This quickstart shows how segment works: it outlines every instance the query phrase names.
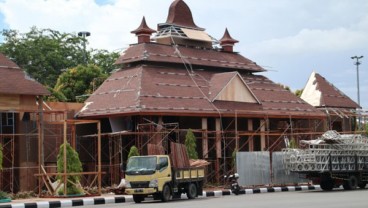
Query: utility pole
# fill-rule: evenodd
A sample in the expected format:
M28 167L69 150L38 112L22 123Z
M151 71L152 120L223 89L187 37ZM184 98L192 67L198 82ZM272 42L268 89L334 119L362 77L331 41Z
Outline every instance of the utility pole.
M362 56L354 56L350 58L352 59L356 59L356 62L353 64L356 65L357 75L357 95L358 103L360 106L360 94L359 79L359 65L362 63L358 61L364 57Z
M87 60L86 47L86 37L90 36L91 34L90 32L84 31L80 31L82 32L78 32L78 36L83 38L83 42L84 58L84 63L87 64Z
M357 76L357 98L358 104L360 107L360 93L359 78L359 65L362 63L358 61L364 57L362 56L354 56L352 57L351 58L351 59L355 59L356 60L354 64L355 66L356 64ZM360 119L360 115L357 116L359 116L358 121L358 128L359 130L361 126Z

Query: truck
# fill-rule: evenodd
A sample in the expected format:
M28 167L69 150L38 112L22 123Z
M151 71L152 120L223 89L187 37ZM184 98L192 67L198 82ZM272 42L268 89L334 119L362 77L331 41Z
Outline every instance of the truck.
M283 163L287 172L294 172L305 178L310 180L315 184L320 184L321 189L324 190L329 191L336 187L340 187L342 185L345 190L352 190L358 188L365 188L368 182L368 141L367 137L357 134L340 134L333 130L331 130L324 133L322 136L315 140L300 140L300 148L287 148L283 149Z
M133 196L134 203L140 203L145 200L146 197L151 196L156 200L160 199L164 202L171 200L173 198L177 198L181 197L181 194L186 194L189 199L193 199L200 195L202 195L205 176L205 167L197 167L177 168L173 167L169 155L150 155L148 156L134 156L129 158L125 173L125 180L126 186L125 193Z

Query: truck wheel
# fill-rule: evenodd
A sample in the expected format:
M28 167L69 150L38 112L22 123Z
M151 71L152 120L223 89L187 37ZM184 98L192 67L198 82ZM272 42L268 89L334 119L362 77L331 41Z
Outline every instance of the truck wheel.
M169 185L165 184L167 185L164 185L161 195L161 198L162 202L166 202L170 200L171 198L171 191Z
M357 188L358 184L358 180L355 176L351 176L347 179L349 180L344 181L343 186L344 189L347 190L353 190Z
M135 203L142 203L140 202L144 201L144 197L139 195L133 195L133 199Z
M194 183L190 183L188 186L187 195L188 199L194 199L197 195L197 187Z
M329 176L323 176L321 179L320 186L322 190L327 191L331 191L334 187L334 180Z
M361 189L365 189L365 188L367 184L367 182L363 181L365 182L360 182L358 185L359 188Z

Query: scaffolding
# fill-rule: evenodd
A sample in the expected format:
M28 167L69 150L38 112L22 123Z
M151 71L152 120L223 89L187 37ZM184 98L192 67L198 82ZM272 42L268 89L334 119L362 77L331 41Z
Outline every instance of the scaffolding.
M354 122L359 122L363 127L367 125L368 111L364 110L347 112L340 109L327 109L329 118L316 118L304 119L300 117L286 116L281 118L276 116L271 117L267 114L258 116L242 114L245 112L237 111L233 117L213 118L194 117L199 121L192 125L191 120L183 119L164 123L165 117L157 116L158 122L152 122L157 118L153 116L147 118L137 116L137 123L134 130L108 133L101 134L101 156L103 160L101 164L101 171L106 173L101 176L102 186L109 186L120 183L120 178L124 177L122 170L125 164L130 147L135 144L142 154L148 154L150 144L162 145L165 153L169 153L169 142L175 142L184 143L183 137L190 127L197 138L197 149L200 157L211 162L207 178L209 182L220 183L223 174L228 174L235 171L233 152L242 151L279 151L285 147L284 138L294 138L297 144L304 140L312 140L322 135L326 131L334 126L329 124L345 118L347 126L354 126ZM48 175L56 172L56 163L57 149L63 142L63 123L67 116L65 111L46 111L22 112L2 111L0 115L0 139L4 152L4 167L0 174L0 186L3 191L16 192L24 189L38 191L45 188L45 181L33 179L35 174ZM99 152L96 141L92 142L91 138L97 138L97 133L84 135L79 133L77 129L71 124L66 133L68 140L78 151L89 155L85 162L86 169L96 173L99 166L96 161ZM92 176L85 175L83 182L87 184L96 182ZM345 134L363 132L362 128L358 129L351 129L340 132ZM23 128L17 128L17 123ZM40 152L35 154L35 148ZM42 164L44 171L42 169L38 164ZM41 146L37 147L38 140ZM24 148L23 153L18 152Z

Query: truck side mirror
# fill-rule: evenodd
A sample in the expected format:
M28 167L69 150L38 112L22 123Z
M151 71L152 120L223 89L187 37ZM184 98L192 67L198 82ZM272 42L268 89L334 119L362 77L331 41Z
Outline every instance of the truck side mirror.
M156 164L156 170L160 170L161 166L160 168L160 164Z

